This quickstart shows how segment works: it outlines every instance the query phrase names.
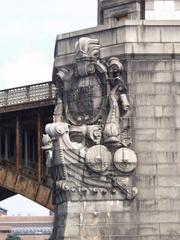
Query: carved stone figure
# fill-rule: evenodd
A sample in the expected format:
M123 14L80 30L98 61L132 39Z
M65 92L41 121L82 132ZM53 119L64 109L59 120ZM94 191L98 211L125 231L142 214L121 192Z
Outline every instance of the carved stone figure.
M51 166L52 177L54 182L54 192L53 201L56 206L68 201L92 201L96 200L100 201L109 200L122 200L127 199L131 200L137 195L137 188L132 186L131 175L135 168L137 160L134 152L129 147L131 143L131 138L129 134L130 122L129 116L131 109L128 99L128 94L127 83L122 74L124 69L122 64L117 57L111 57L110 59L102 61L100 55L100 45L98 40L85 37L79 39L75 45L76 58L73 64L64 68L54 69L53 80L57 88L57 103L54 113L54 123L46 125L46 132L51 139L53 144L53 156Z
M43 145L42 148L45 152L45 157L46 163L45 161L46 167L46 176L50 175L49 174L49 168L50 170L53 154L52 147L53 149L52 141L48 134L45 135L44 133L42 141Z

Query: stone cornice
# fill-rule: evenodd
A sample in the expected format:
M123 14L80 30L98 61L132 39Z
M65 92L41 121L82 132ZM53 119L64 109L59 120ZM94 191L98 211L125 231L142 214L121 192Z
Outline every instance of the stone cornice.
M126 20L127 21L122 21L117 24L105 25L99 26L97 27L60 35L57 36L55 56L56 57L55 64L57 66L63 66L70 63L74 57L74 48L73 48L75 41L81 37L86 36L99 38L102 44L101 57L104 58L114 55L118 56L123 59L130 58L139 58L142 56L150 57L150 58L159 56L165 58L171 58L180 55L180 21L146 21L138 20L134 21Z

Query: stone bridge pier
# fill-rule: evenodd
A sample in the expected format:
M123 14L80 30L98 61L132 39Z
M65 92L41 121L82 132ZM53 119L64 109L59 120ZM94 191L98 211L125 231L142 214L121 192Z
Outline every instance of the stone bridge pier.
M18 193L50 209L55 211L54 229L51 238L53 240L180 240L180 112L180 21L155 21L145 20L145 8L149 11L153 10L153 0L98 0L98 27L57 35L53 73L53 80L49 82L0 91L0 200ZM175 9L179 10L179 1L175 0ZM42 138L44 128L46 133Z
M47 140L44 147L48 157L53 150L51 161L51 168L54 185L53 194L53 202L56 206L54 228L51 240L69 239L88 240L176 240L180 239L180 160L179 156L180 130L180 60L180 21L151 21L143 20L144 14L145 2L138 0L99 0L98 13L98 27L77 31L56 36L55 57L53 76L53 81L57 89L57 102L54 113L54 122L46 126Z

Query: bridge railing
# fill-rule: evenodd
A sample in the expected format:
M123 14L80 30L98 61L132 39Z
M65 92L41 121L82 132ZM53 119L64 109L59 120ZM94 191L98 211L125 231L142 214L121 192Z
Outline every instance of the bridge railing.
M0 107L4 107L9 106L21 104L34 102L39 101L54 99L55 97L55 87L53 83L51 82L44 82L42 83L35 84L31 85L28 85L10 89L0 90Z

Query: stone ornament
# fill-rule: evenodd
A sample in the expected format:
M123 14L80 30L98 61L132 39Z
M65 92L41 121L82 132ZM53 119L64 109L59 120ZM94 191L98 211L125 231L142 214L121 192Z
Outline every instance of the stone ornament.
M136 155L129 147L132 142L129 132L131 107L128 98L128 92L126 80L123 76L124 66L116 56L109 59L101 59L100 54L101 47L99 41L100 40L83 37L78 40L75 45L75 57L74 61L70 66L66 66L62 68L54 68L53 79L57 89L57 103L54 112L54 123L46 125L46 132L52 142L53 155L51 165L52 176L54 183L54 204L58 204L67 201L116 200L133 199L137 193L137 189L132 186L132 180L131 176L136 167L137 160Z
M127 148L121 148L117 150L114 155L114 164L117 169L122 172L127 173L131 172L136 168L137 160L136 154L131 149Z
M86 163L87 165L92 171L101 173L102 172L107 171L110 166L112 162L112 157L111 153L106 146L102 145L95 145L93 146L87 150L86 157Z
M42 147L43 151L44 149L45 155L45 163L46 167L45 169L47 177L49 175L49 171L48 173L50 166L51 168L51 165L53 157L53 152L52 150L53 146L52 141L48 134L43 134L42 143L43 146Z

